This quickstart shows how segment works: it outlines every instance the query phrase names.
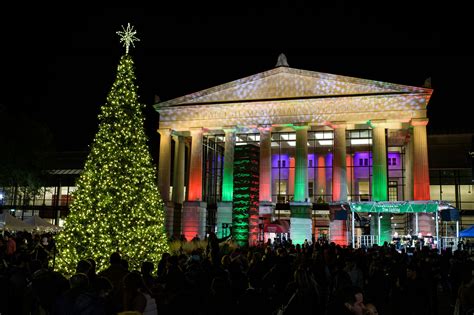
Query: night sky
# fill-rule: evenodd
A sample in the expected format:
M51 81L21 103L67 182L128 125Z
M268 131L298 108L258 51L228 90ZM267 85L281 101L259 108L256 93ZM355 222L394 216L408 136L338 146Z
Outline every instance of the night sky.
M204 7L179 3L172 7L128 8L109 8L82 6L64 8L43 6L14 7L0 12L0 24L2 28L0 106L10 111L21 112L48 126L52 133L56 150L85 150L92 141L98 126L97 116L114 80L119 60L124 51L116 32L129 22L134 25L140 40L131 51L135 61L140 100L146 105L146 127L149 138L155 143L158 136L154 131L158 124L158 116L152 108L156 94L164 101L271 69L275 66L279 53L285 53L290 67L421 87L427 78L431 76L434 93L428 108L429 131L474 131L468 108L472 108L471 94L474 59L464 49L472 35L467 32L469 11L458 8L454 11L434 3L408 5L398 2L389 8L383 8L374 3L345 4L341 1L326 5L290 4L283 2L273 2L269 5L250 6L242 2L226 6ZM455 23L444 23L446 17L455 12Z

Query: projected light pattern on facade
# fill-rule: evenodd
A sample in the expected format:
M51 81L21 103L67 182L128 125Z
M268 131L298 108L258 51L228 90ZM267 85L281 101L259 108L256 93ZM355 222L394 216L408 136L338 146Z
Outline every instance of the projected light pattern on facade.
M285 124L299 122L322 124L326 121L366 121L368 116L372 119L397 119L406 121L414 117L425 117L425 107L431 95L431 90L392 84L287 68L280 68L250 77L169 101L157 104L156 108L160 114L160 124L163 128L186 129L192 126L221 127L225 125L236 125L249 126L261 124ZM201 110L204 105L206 110Z

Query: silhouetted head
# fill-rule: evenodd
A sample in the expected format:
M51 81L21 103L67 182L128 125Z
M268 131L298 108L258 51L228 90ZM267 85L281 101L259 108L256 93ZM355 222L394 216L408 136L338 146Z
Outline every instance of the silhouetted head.
M110 264L115 265L117 265L121 263L121 257L120 253L116 252L115 252L111 254L110 259Z

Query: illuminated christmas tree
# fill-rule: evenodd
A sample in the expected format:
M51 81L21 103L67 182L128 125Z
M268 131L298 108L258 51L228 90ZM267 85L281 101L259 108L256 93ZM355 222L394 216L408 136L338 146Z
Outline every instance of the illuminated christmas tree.
M55 269L65 274L74 273L75 266L80 259L92 258L96 260L98 272L107 267L110 254L115 251L120 252L123 258L128 259L131 269L139 269L142 261L152 261L156 266L163 252L168 251L167 237L164 228L164 214L163 205L156 182L156 170L152 163L152 159L147 146L147 139L144 129L143 105L138 102L137 88L135 84L134 63L128 52L129 45L136 39L130 25L120 33L127 49L125 55L121 58L116 79L107 98L106 104L102 106L99 116L99 129L91 146L91 151L86 161L83 173L78 180L73 202L63 230L57 237L57 255L55 259Z

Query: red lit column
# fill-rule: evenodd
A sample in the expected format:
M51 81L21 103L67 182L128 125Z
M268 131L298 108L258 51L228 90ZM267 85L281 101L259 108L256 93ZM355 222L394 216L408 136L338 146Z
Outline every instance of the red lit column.
M430 185L429 178L428 155L427 137L426 128L428 122L428 118L420 118L416 119L412 119L411 124L413 127L413 192L414 200L430 200ZM418 216L418 231L425 236L428 234L435 235L435 223L432 219L430 214L420 213Z
M347 201L347 187L346 164L346 124L343 122L334 122L330 124L334 131L334 153L333 157L332 196L333 202L343 202ZM347 216L339 216L331 215L330 225L330 241L340 245L348 245L347 232ZM337 211L343 211L342 209Z
M263 218L263 224L265 225L270 223L273 212L272 193L272 176L271 153L271 125L260 125L258 129L260 133L260 144L259 179L259 216Z
M325 164L326 166L325 160L326 158L324 154L318 154L317 165L317 183L316 188L317 186L317 193L316 195L320 196L326 202L325 198L326 199L324 195L326 194L326 171Z
M183 233L188 241L197 235L202 239L205 235L205 227L207 211L207 203L202 201L202 166L203 162L202 141L202 128L190 128L191 138L191 150L189 176L189 186L188 199L184 204L182 225L183 227Z

